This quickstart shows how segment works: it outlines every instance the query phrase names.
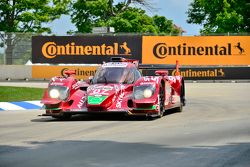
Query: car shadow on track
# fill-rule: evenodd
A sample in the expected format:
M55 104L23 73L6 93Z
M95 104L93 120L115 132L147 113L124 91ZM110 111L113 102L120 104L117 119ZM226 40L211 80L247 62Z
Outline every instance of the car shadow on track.
M173 114L180 113L174 108L172 109L167 110L164 112L164 116L170 115Z
M61 122L82 121L151 121L156 120L161 118L154 117L140 116L130 116L122 114L116 113L118 114L108 114L104 113L106 114L84 114L74 115L69 119L66 120L54 118L49 116L45 117L35 118L37 119L32 119L31 122ZM179 113L174 109L169 109L171 110L167 110L164 114L164 117L172 114Z
M70 118L71 119L65 120L63 120L50 117L41 117L36 119L32 119L31 122L64 122L81 121L144 121L153 120L143 116L133 116L115 115L75 115Z
M0 166L12 166L25 167L29 166L44 167L74 166L101 167L107 166L112 167L116 166L123 167L132 166L143 167L147 166L154 167L166 167L164 166L178 167L182 166L189 167L222 166L239 167L237 166L248 167L250 163L250 143L229 143L225 145L217 146L207 146L175 147L167 145L167 143L163 145L144 143L140 142L134 143L103 140L92 140L88 141L80 140L57 140L55 141L42 142L34 141L27 141L30 147L6 145L0 145Z

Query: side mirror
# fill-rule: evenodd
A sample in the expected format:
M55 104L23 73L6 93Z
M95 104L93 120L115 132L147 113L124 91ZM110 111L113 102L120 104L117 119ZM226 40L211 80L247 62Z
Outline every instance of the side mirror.
M168 76L168 71L166 70L157 70L156 72L155 70L155 74L159 76Z
M92 76L90 76L86 82L89 84L91 84L93 80L94 77Z
M65 72L64 70L64 75L65 77L69 77L76 74L76 71L74 70L66 70Z

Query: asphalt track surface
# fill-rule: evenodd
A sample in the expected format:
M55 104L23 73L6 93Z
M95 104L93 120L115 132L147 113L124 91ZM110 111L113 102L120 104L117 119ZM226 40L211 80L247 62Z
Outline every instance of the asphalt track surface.
M78 116L74 117L69 121L59 121L49 117L38 117L43 111L36 110L28 111L8 111L0 112L0 167L16 166L21 167L37 166L46 167L50 166L57 167L71 166L96 167L250 167L250 83L189 83L186 85L187 91L187 105L182 113L175 113L172 111L160 119L150 120L143 118L126 118L119 116Z

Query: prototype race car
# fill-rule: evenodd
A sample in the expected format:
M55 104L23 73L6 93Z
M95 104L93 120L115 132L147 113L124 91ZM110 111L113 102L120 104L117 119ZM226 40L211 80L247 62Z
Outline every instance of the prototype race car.
M99 68L94 76L89 80L85 82L83 81L79 81L74 78L75 71L71 71L69 70L65 72L65 76L59 77L53 77L50 81L42 99L46 112L43 116L50 116L61 119L66 119L75 114L106 113L123 113L129 115L143 115L153 117L162 117L166 110L174 108L180 113L185 103L185 86L183 77L179 75L178 62L176 64L176 76L168 76L168 70L161 70L155 71L156 76L143 76L139 70L138 65L139 61L135 60L120 58L112 58L111 62L105 63Z

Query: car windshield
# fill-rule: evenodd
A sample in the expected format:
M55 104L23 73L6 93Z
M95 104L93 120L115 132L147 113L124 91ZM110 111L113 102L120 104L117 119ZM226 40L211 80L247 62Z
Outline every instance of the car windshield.
M128 68L120 67L100 67L97 71L93 79L93 84L102 83L123 83L125 82L128 75L129 70Z

